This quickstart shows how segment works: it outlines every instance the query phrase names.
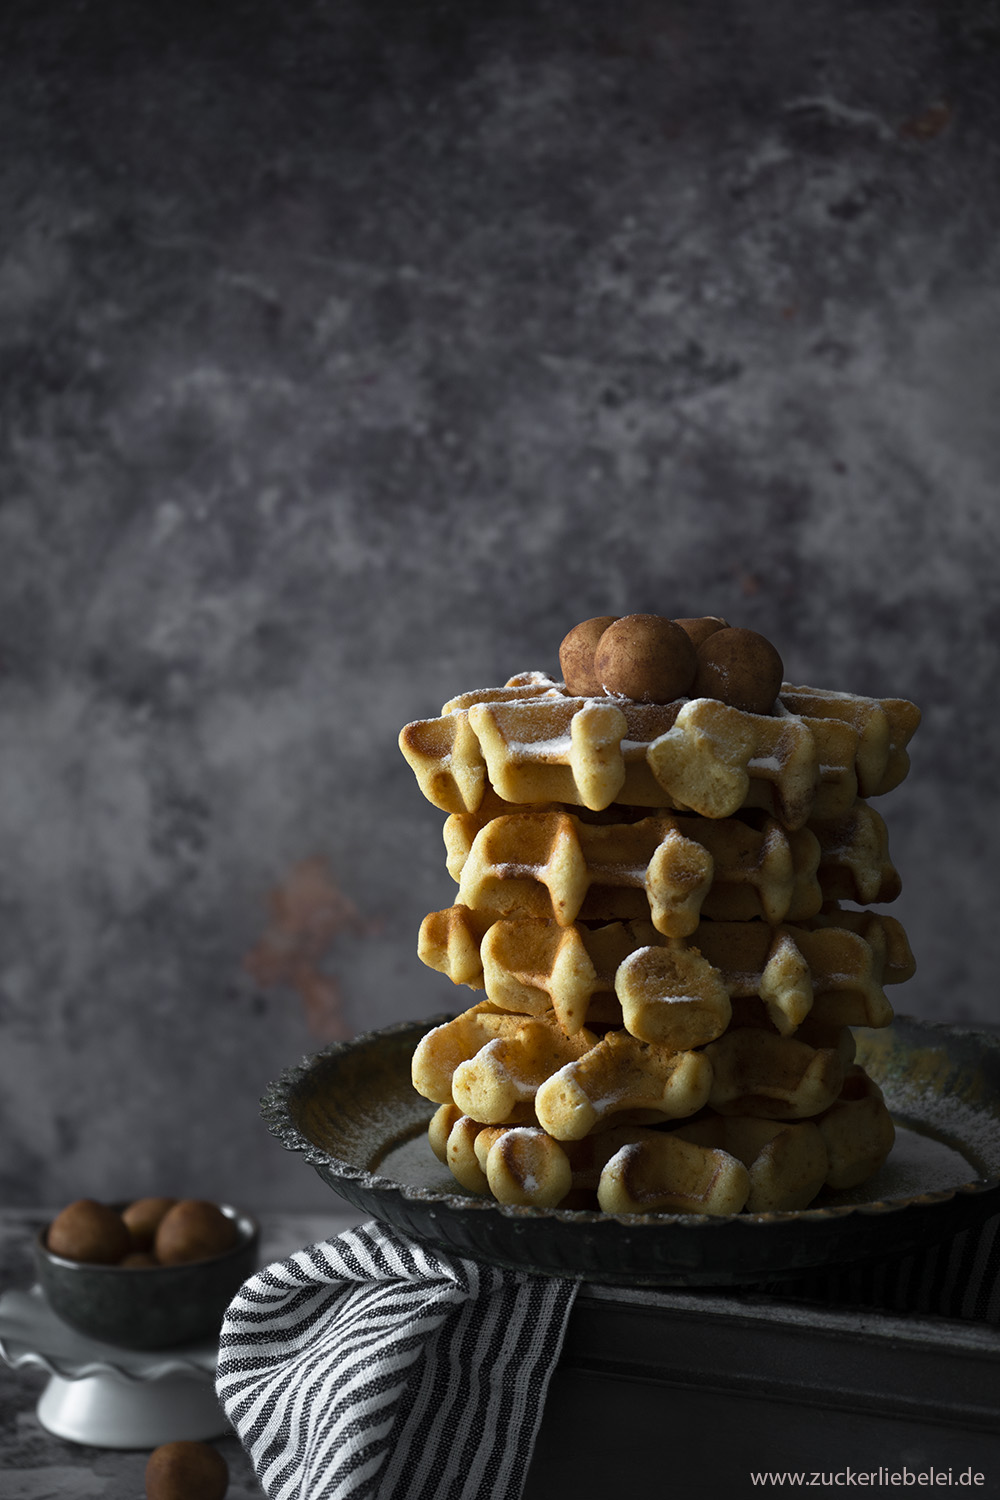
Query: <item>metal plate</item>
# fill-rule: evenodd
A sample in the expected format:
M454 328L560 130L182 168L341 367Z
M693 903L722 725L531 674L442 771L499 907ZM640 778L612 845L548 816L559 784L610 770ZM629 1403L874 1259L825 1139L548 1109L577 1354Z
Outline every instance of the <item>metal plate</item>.
M898 1145L881 1173L851 1194L829 1195L820 1205L798 1212L710 1217L687 1215L621 1215L505 1206L462 1191L430 1151L424 1132L435 1107L415 1092L410 1081L410 1057L421 1035L450 1017L440 1016L424 1022L407 1022L331 1046L283 1074L263 1096L262 1112L273 1134L304 1158L334 1190L368 1215L391 1224L415 1239L450 1252L517 1268L620 1285L744 1285L846 1262L897 1255L946 1239L1000 1211L1000 1039L981 1032L898 1017L886 1031L858 1032L858 1059L880 1083L897 1124Z

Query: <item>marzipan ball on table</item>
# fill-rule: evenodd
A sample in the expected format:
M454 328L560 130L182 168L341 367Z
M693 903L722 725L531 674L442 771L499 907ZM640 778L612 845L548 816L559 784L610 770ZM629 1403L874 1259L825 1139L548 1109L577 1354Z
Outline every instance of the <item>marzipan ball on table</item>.
M129 1232L119 1212L92 1199L81 1199L70 1204L59 1213L49 1226L46 1238L47 1247L52 1253L71 1260L95 1264L116 1264L132 1248Z
M620 618L606 629L600 639L595 656L595 669L598 677L607 692L645 703L668 703L689 693L695 673L696 653L690 637L675 621L660 616L636 614Z
M149 1250L153 1243L158 1226L165 1214L178 1201L172 1197L145 1197L129 1204L122 1212L122 1218L131 1236L132 1249L138 1251Z
M721 629L728 628L728 622L720 617L698 617L696 618L678 618L674 622L682 628L689 637L696 651L707 637Z
M236 1244L238 1233L235 1223L216 1204L202 1200L182 1199L170 1208L159 1223L154 1242L154 1252L157 1260L164 1265L178 1264L205 1259L221 1254Z
M604 632L619 617L603 616L586 620L575 626L564 638L559 649L559 661L567 691L574 696L603 696L604 690L594 672L594 658L597 645Z
M783 662L775 647L763 636L752 630L740 628L726 628L713 633L704 640L697 653L697 669L691 696L717 699L745 712L764 715L772 712L783 678Z
M228 1488L228 1466L220 1453L207 1443L194 1441L176 1441L156 1447L148 1460L145 1473L146 1500L223 1500Z

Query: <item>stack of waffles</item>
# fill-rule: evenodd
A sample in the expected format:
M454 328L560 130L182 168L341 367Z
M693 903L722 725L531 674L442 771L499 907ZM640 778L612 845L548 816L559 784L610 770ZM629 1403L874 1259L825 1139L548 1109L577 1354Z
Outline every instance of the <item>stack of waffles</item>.
M911 977L914 962L900 922L871 908L893 901L900 889L881 816L869 802L901 783L919 714L912 704L778 683L744 692L738 670L691 675L686 645L680 679L601 670L600 644L614 625L619 655L634 665L644 641L670 654L678 630L690 637L696 665L712 641L757 659L769 642L717 619L671 622L650 615L586 622L563 642L564 683L535 672L450 700L437 718L406 725L399 742L425 796L445 813L446 866L457 887L454 905L424 918L417 951L426 964L486 997L421 1039L412 1061L415 1088L438 1106L429 1128L430 1145L463 1187L507 1203L624 1213L754 1213L806 1208L823 1190L855 1187L879 1167L893 1145L893 1126L877 1085L855 1062L854 1027L886 1027L893 1015L884 987ZM593 637L582 669L572 648L580 632Z

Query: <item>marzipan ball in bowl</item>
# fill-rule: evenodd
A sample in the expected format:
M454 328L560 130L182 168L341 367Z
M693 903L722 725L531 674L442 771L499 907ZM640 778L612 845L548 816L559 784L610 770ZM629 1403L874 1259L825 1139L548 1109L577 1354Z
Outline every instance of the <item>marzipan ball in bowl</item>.
M50 1307L61 1319L82 1334L112 1345L131 1349L158 1350L217 1338L228 1303L257 1267L258 1225L252 1217L227 1205L206 1205L197 1200L179 1200L199 1207L193 1215L195 1247L185 1250L182 1231L187 1214L177 1215L173 1200L158 1200L157 1207L169 1204L159 1224L174 1212L173 1260L165 1264L148 1252L130 1248L135 1243L125 1225L123 1239L116 1234L113 1219L121 1223L126 1204L102 1205L80 1199L39 1232L34 1247L36 1274ZM149 1232L145 1223L135 1238L143 1240ZM80 1211L80 1204L93 1205Z

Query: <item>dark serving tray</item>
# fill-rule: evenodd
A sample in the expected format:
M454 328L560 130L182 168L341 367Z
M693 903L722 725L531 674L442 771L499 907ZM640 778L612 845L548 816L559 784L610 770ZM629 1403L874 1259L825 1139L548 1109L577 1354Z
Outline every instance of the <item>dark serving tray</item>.
M333 1045L283 1073L262 1098L262 1113L271 1131L289 1150L300 1152L334 1190L367 1214L444 1251L536 1272L629 1286L738 1286L861 1260L904 1254L941 1241L1000 1212L1000 1038L985 1033L898 1017L886 1031L858 1032L858 1059L881 1085L897 1125L897 1146L882 1171L853 1193L829 1194L819 1206L795 1212L717 1217L660 1214L626 1215L508 1206L463 1191L431 1152L424 1133L434 1107L411 1087L410 1058L420 1036L450 1017L440 1016L424 1022L406 1022Z

